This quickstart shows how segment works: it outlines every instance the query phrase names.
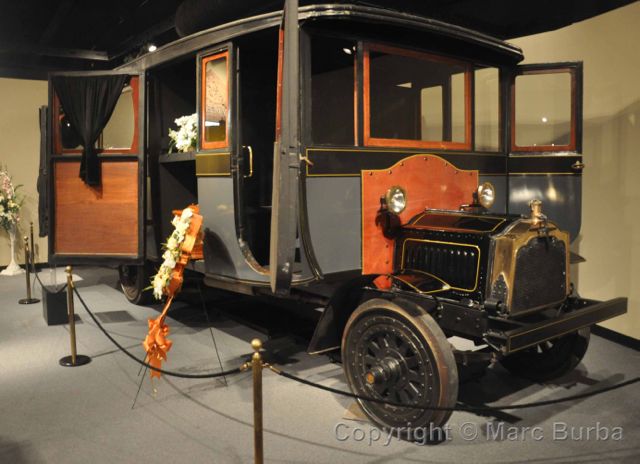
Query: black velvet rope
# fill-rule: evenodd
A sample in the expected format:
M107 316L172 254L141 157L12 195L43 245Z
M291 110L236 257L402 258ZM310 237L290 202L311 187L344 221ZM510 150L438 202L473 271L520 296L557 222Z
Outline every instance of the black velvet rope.
M48 290L41 280L36 270L35 265L33 262L31 266L32 270L31 271L34 275L41 287L43 292L47 292L51 294L59 294L66 290L67 286L67 284L66 284L61 288L55 291L52 291ZM53 285L51 286L55 285L57 284L51 284Z
M164 369L157 368L138 358L116 341L102 325L89 308L75 287L72 289L80 301L85 310L97 326L110 341L121 351L130 358L139 364L152 370L168 376L193 379L204 379L221 377L236 374L242 372L240 367L220 372L200 374L187 374L164 370Z
M632 379L610 386L599 389L570 396L549 400L513 405L478 406L459 403L453 407L441 407L403 404L382 399L363 396L326 386L301 378L273 367L272 371L281 376L293 380L302 384L340 395L364 401L386 404L391 406L423 410L442 411L454 411L483 412L499 410L512 410L539 407L572 401L593 396L624 387L640 381L640 377L636 377Z
M499 410L513 410L547 406L581 399L601 394L628 386L640 381L640 377L636 377L623 382L595 390L555 399L512 405L477 406L460 403L453 407L442 407L404 404L376 398L359 395L316 383L281 370L275 367L269 366L273 372L278 375L311 387L359 400L378 403L398 407L423 410L438 411L488 412ZM144 361L139 359L116 341L102 325L89 308L74 286L73 290L84 308L96 325L111 342L122 352L140 365L169 376L184 378L198 379L213 378L236 374L242 372L240 367L221 372L202 374L186 374L165 370L152 366Z

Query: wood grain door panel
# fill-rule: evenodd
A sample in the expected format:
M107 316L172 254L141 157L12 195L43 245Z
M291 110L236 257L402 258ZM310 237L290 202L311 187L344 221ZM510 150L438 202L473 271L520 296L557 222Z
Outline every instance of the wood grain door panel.
M84 183L79 176L79 161L55 161L54 166L54 194L55 204L54 253L58 255L77 255L138 256L139 219L138 161L110 161L102 160L102 184L97 187L91 187Z

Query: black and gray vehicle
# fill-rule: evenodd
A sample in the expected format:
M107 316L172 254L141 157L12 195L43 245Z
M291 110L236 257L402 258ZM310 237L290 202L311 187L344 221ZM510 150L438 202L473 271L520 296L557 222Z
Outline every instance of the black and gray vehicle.
M338 4L304 5L287 0L285 10L234 18L188 36L107 72L53 74L50 81L50 260L56 264L117 264L126 298L143 304L150 275L162 255L161 244L171 231L172 211L197 203L204 218L204 258L191 265L206 285L243 294L318 301L325 307L308 350L314 353L341 352L346 377L354 393L409 405L452 407L458 396L458 362L500 362L513 373L537 380L555 378L574 368L586 353L591 325L626 312L626 298L600 302L581 298L572 284L569 264L580 259L569 250L580 229L582 154L582 63L564 63L518 66L523 57L519 48L487 35L390 7ZM360 402L370 419L382 426L444 425L451 413ZM74 103L87 88L98 88L110 103L89 116L98 142L88 150L76 129ZM170 154L169 131L178 117L197 114L198 140L191 151ZM473 341L476 351L456 351L448 340L453 335Z

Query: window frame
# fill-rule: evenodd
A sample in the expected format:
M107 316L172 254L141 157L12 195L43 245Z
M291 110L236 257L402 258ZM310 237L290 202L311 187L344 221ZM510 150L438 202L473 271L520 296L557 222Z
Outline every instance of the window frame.
M353 36L320 29L307 28L301 36L301 47L303 59L301 69L304 77L301 81L301 87L304 98L304 106L301 112L306 127L305 138L311 147L347 147L352 148L360 146L359 121L360 123L359 106L360 99L359 90L359 64L361 55L360 50L361 40ZM329 39L349 41L353 43L353 68L351 90L352 96L349 100L353 106L353 136L350 143L337 143L333 141L317 141L314 129L314 121L312 115L312 107L317 102L313 99L312 84L313 78L312 69L314 57L312 50L312 43L314 39ZM282 86L279 82L278 89Z
M133 110L134 128L131 146L129 147L114 148L110 149L97 148L97 153L102 154L123 154L130 155L138 153L138 149L140 122L140 95L139 91L140 87L140 78L136 75L131 75L128 85L131 87ZM60 99L53 90L52 106L53 110L52 112L53 132L52 136L53 142L53 154L60 155L78 154L82 153L83 149L71 149L63 148L62 144L61 127L57 120L61 106ZM103 133L101 133L97 141L101 141Z
M198 61L200 69L198 70L199 78L200 98L198 99L199 107L198 142L199 150L212 150L224 148L228 148L230 144L231 110L231 101L232 77L230 73L230 64L231 58L230 47L227 46L198 55ZM227 111L226 116L225 139L221 141L205 141L205 134L206 104L206 66L208 62L225 58L226 60L227 86Z
M581 140L582 136L582 63L552 63L548 64L541 64L521 65L516 67L510 81L510 102L509 106L510 142L509 147L511 153L575 152L581 152L582 146ZM516 144L516 77L526 75L558 74L561 73L569 73L571 80L571 91L570 95L571 105L570 137L569 144L561 145L550 145L520 146Z
M365 42L363 48L363 110L364 134L363 138L364 146L377 147L395 147L441 149L445 150L472 151L473 101L473 79L474 67L473 63L448 57L441 55L375 43ZM464 104L465 138L464 142L442 141L432 141L371 137L370 76L370 51L397 55L429 61L452 64L464 67Z
M472 122L472 133L473 139L472 152L487 155L502 154L506 155L505 150L506 145L505 138L506 129L505 123L508 119L505 113L505 109L508 105L505 102L507 80L504 66L492 64L483 64L479 63L474 63L473 70L473 93L471 98L473 111ZM486 69L495 69L498 73L498 149L478 149L477 127L478 123L477 102L477 85L476 72L480 71Z

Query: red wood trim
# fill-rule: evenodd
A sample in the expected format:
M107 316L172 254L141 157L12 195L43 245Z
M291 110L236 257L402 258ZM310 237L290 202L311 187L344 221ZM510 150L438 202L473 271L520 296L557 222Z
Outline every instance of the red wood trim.
M511 130L511 152L549 152L576 151L577 141L576 142L577 116L576 87L576 74L574 69L569 67L564 68L546 69L530 70L524 71L514 77L510 85L511 100L510 105L511 114L510 118ZM560 73L569 73L571 78L571 102L570 143L567 145L548 145L526 146L520 146L516 145L516 105L515 82L518 75L526 75L556 74Z
M275 138L278 142L281 136L282 122L282 96L283 74L284 52L284 30L282 27L279 29L278 48L277 79L276 112L276 129Z
M464 82L465 88L465 135L464 150L471 150L472 132L472 124L473 122L471 117L472 109L472 98L473 90L472 92L473 78L473 71L470 65L465 72L465 78Z
M515 118L516 120L515 113L516 109L515 96L515 83L516 77L512 77L510 84L510 137L511 141L510 145L510 151L513 152L516 146L515 139L516 132L515 127Z
M132 76L129 83L132 93L132 101L134 112L134 131L131 146L127 148L99 149L97 153L116 154L134 154L138 153L138 145L140 124L139 105L139 76ZM62 149L61 130L59 122L59 113L61 106L59 99L54 91L53 100L53 111L52 115L53 131L53 146L54 154L78 154L82 153L82 149Z
M354 54L354 145L357 146L359 145L358 129L358 68L357 51Z
M51 115L52 145L53 153L58 154L62 153L61 145L61 141L60 116L59 118L60 110L60 104L59 99L57 95L54 90L53 94L52 111Z
M577 145L576 135L577 129L577 102L576 89L577 85L576 80L577 79L576 75L575 70L572 69L571 76L571 121L570 128L571 126L570 144L571 150L575 152Z
M201 149L209 149L224 148L228 146L230 117L229 92L229 52L229 50L202 58L201 65L201 113L200 117L201 131ZM225 137L224 141L217 141L209 142L205 140L205 134L206 128L205 124L206 116L206 65L208 62L217 60L220 59L226 59L227 85L226 100L227 106L227 110L225 130Z
M363 116L364 132L363 137L365 146L371 146L370 127L370 52L367 44L364 45L363 60Z
M372 138L371 137L365 140L365 145L375 147L391 147L414 148L444 149L455 150L470 150L470 145L465 142L431 141L408 140L402 139Z
M473 69L470 63L443 56L377 44L365 44L363 60L364 64L363 75L364 137L364 146L385 147L420 148L470 151L472 146L471 110L472 106L471 96L472 76ZM425 60L459 65L465 68L465 142L431 141L400 139L377 138L371 136L370 115L370 50Z
M380 209L380 198L392 186L401 185L407 190L407 207L399 216L401 224L406 224L416 215L428 208L456 210L462 205L472 201L473 192L477 189L479 172L475 170L460 170L453 164L435 155L413 155L405 158L389 168L377 170L363 170L361 179L362 249L362 274L390 274L393 270L394 240L386 238L376 220Z

